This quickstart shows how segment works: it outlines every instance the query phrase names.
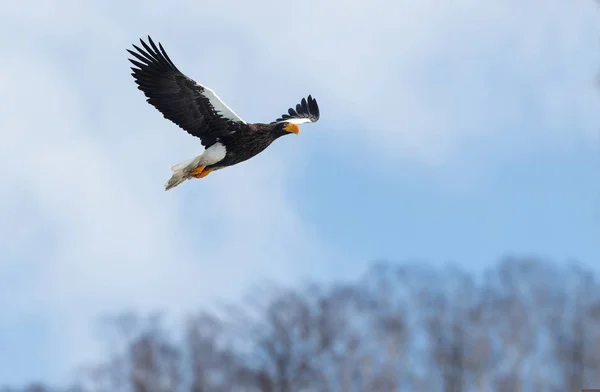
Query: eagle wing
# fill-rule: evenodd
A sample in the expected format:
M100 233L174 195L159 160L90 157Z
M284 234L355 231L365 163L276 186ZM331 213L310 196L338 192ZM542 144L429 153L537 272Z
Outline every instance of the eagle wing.
M133 45L137 52L127 49L129 53L138 60L130 59L128 60L138 68L131 67L133 76L138 88L147 96L147 101L163 114L165 118L173 122L190 134L200 138L203 146L208 147L217 142L219 138L234 133L236 128L234 124L246 124L243 120L234 112L209 88L198 83L180 72L170 59L160 43L156 46L148 35L149 45L140 39L143 49Z
M314 123L319 120L320 114L319 107L316 100L315 101L310 94L307 99L303 98L301 102L297 104L295 110L292 108L289 109L287 114L283 114L280 118L271 123L282 122L289 122L297 124L302 124L310 122Z

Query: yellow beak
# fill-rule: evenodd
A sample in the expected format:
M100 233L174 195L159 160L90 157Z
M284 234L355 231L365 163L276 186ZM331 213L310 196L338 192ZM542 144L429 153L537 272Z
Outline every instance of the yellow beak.
M297 135L299 134L300 130L298 125L293 123L289 123L285 126L284 130L288 132L293 133Z

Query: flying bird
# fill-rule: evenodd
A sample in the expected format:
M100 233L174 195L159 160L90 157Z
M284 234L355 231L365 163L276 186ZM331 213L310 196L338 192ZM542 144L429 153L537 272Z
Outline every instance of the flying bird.
M202 154L182 162L172 167L173 175L164 186L166 191L189 179L202 178L214 171L243 162L262 152L274 141L284 135L299 134L299 125L306 123L316 123L319 119L320 113L317 101L310 95L271 123L247 123L223 102L212 89L197 82L179 71L167 54L160 42L157 47L149 35L147 43L140 39L143 49L133 44L137 52L126 49L135 59L127 59L136 67L131 67L133 77L138 87L147 97L147 101L168 119L193 136L199 138L204 149Z

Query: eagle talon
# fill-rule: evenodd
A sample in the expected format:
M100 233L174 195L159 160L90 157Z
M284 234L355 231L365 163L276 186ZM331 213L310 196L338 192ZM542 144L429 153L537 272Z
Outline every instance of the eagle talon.
M213 170L211 169L204 169L202 172L196 175L193 176L196 178L203 178L209 174Z
M200 166L190 171L190 175L191 175L195 177L201 174L205 168L205 166Z
M199 166L199 167L191 171L190 170L190 175L191 175L196 178L202 178L208 175L212 170L213 169L209 169L204 166Z

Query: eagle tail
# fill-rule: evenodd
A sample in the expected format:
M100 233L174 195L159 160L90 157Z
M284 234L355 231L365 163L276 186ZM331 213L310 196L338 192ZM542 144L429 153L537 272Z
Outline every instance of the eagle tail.
M209 147L200 155L194 158L182 162L173 166L171 169L174 173L167 183L165 185L165 190L168 190L193 177L191 173L193 171L201 166L206 166L213 165L218 162L219 162L225 158L227 152L225 146L219 142L217 142Z
M191 158L191 159L186 160L171 167L171 169L173 172L177 172L183 168L189 165L195 158Z
M188 177L190 176L186 176L184 172L180 171L175 173L172 176L165 185L165 191L167 191L175 187L190 178Z
M174 173L165 185L165 192L173 188L187 180L191 178L190 172L199 166L201 156L199 156L194 158L186 160L173 166L171 169Z

